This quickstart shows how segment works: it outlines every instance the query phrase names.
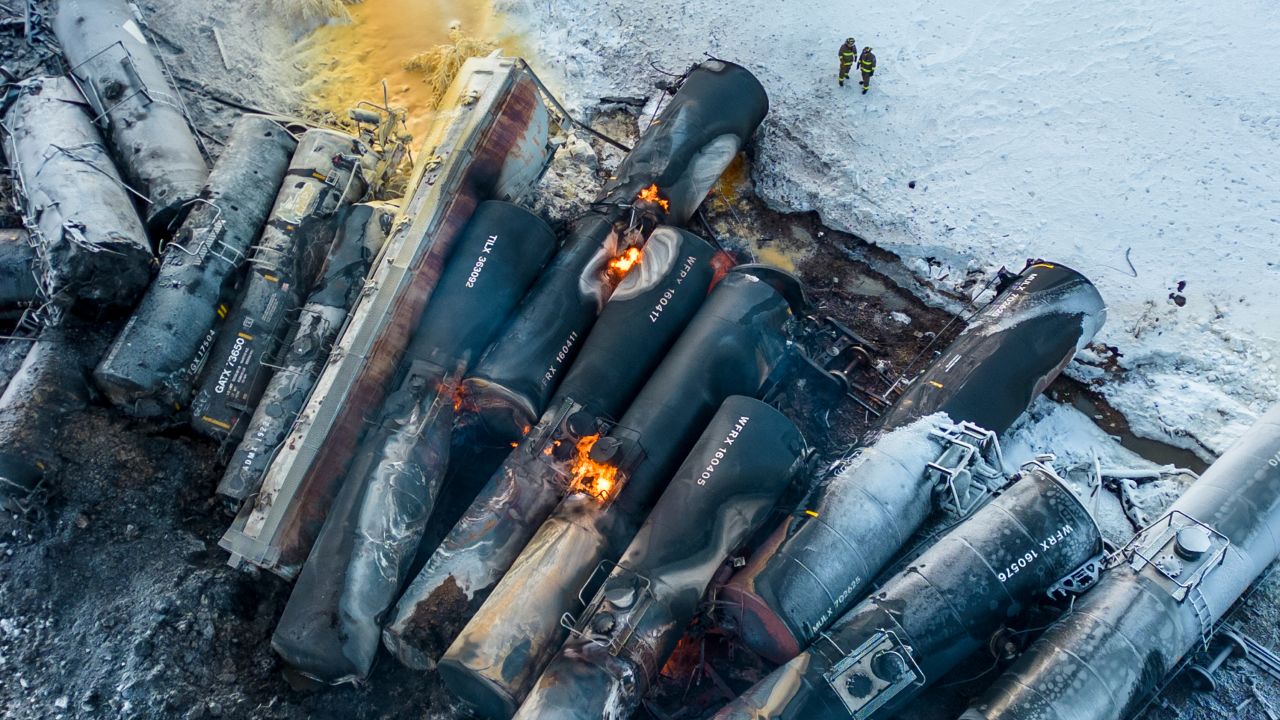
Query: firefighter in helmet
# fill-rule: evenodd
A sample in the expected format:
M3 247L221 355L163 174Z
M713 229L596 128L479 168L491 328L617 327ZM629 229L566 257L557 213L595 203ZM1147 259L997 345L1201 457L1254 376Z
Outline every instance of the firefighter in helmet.
M862 94L866 94L869 89L869 84L876 67L876 58L872 51L872 47L866 46L863 50L858 60L861 77Z
M848 77L857 55L857 51L854 38L850 37L840 46L839 53L839 63L838 84L843 87Z

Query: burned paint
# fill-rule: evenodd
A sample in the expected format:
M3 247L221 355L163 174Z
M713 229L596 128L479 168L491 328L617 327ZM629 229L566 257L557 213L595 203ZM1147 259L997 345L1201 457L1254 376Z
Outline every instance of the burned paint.
M653 232L646 246L647 259L624 278L609 301L547 411L507 457L402 596L384 632L384 643L407 665L424 669L434 664L568 490L573 456L566 452L585 436L604 433L624 410L703 303L714 275L715 252L706 242L685 231L662 226ZM444 601L460 591L462 602ZM428 614L425 608L442 608Z
M242 511L220 544L233 553L232 564L247 561L292 578L311 549L369 417L377 416L409 338L429 300L459 234L479 201L489 197L510 198L522 194L541 174L549 158L548 141L549 117L530 74L508 58L468 59L442 106L434 132L423 143L409 194L369 280L373 290L358 300L336 345L335 359L326 365L306 406L265 474L261 492Z
M193 429L225 442L239 440L278 363L278 356L307 291L316 279L337 230L337 214L362 197L366 189L366 168L376 162L371 150L354 137L328 130L314 129L302 134L261 235L249 260L250 271L212 347L191 402L190 416Z
M806 647L823 628L865 595L869 583L934 509L932 480L925 471L945 447L934 433L945 424L980 421L987 432L1002 433L1098 330L1106 316L1101 297L1087 278L1064 266L1041 263L1028 267L1010 288L982 310L954 343L935 361L885 415L878 433L819 484L793 513L763 542L746 565L725 587L722 595L733 606L732 619L749 648L774 662L785 662ZM943 414L947 422L939 423L925 416Z
M24 224L33 235L38 254L38 271L43 296L62 308L79 302L93 307L131 305L149 282L153 255L149 239L126 188L91 118L90 108L76 87L66 78L33 78L17 85L18 97L3 119L8 141L5 154L13 165L21 195Z
M343 682L367 676L380 642L380 620L399 593L447 470L458 383L469 362L489 344L554 250L556 237L548 227L528 211L508 203L489 201L480 204L458 243L398 369L396 387L358 448L340 495L299 578L273 639L273 647L297 670L325 682Z
M803 441L797 428L782 414L762 402L741 396L727 398L675 475L636 536L580 618L562 650L548 666L515 717L531 720L543 718L624 720L631 717L672 652L717 570L755 527L763 521L805 457Z
M617 558L628 544L664 486L723 400L732 395L762 393L786 351L793 310L787 298L797 295L798 282L778 270L744 265L723 278L609 436L621 451L640 459L620 470L620 485L604 502L588 493L569 494L555 509L442 658L438 668L450 687L487 717L510 717L566 635L559 617L580 610L579 594L594 594L589 582L599 562Z
M158 275L93 375L96 382L113 404L132 414L144 416L169 415L189 404L194 381L203 367L225 316L229 313L250 249L262 230L297 143L280 124L261 116L244 116L236 124L203 190L175 235L165 247Z
M1034 463L1023 469L1021 480L959 525L902 571L884 582L876 592L833 623L821 640L764 679L717 714L715 720L854 718L897 718L920 690L984 647L1006 619L1042 597L1051 585L1102 552L1102 537L1093 517L1073 492L1048 468ZM1024 568L1014 577L1004 572L1006 567Z
M1167 673L1196 648L1206 645L1211 631L1240 596L1280 554L1280 408L1270 409L1175 502L1166 515L1142 532L1119 553L1120 560L1000 678L962 716L963 720L1114 720L1136 713Z
M304 405L350 309L363 289L369 268L385 242L396 207L385 203L355 205L345 212L319 281L302 309L279 372L273 375L246 429L245 436L232 455L218 489L219 494L237 502L256 492L266 468Z
M83 90L109 140L114 158L128 183L145 198L147 226L159 235L175 227L205 184L209 171L196 139L186 120L184 103L154 47L148 42L144 27L124 0L59 0L52 26L69 64L71 74Z

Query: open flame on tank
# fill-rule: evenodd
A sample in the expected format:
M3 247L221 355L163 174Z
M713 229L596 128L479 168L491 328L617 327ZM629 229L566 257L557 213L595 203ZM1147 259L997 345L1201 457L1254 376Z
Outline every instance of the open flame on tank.
M642 250L636 246L632 246L627 248L623 253L609 261L609 272L619 277L625 276L632 268L641 262L643 255Z
M597 433L580 438L576 443L576 453L570 471L571 475L569 489L569 493L585 493L602 502L609 498L616 485L618 466L596 460L592 455L592 451L601 435Z
M670 208L670 202L666 198L662 197L661 192L656 184L652 184L642 190L637 196L637 201L642 201L656 204L661 207L664 212L669 212Z

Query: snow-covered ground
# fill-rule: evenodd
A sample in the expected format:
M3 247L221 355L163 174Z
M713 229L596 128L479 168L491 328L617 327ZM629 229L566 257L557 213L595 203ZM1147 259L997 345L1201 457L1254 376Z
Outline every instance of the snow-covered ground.
M749 66L764 83L773 101L754 170L758 191L777 210L817 210L825 222L900 254L909 268L938 288L954 287L1005 264L1016 271L1032 256L1075 266L1094 280L1109 303L1110 320L1097 340L1118 350L1119 373L1078 363L1069 371L1083 379L1106 378L1101 390L1142 435L1192 448L1203 455L1221 452L1280 392L1280 86L1274 75L1280 64L1280 4L1270 0L1230 0L1220 3L1144 0L1086 3L1063 0L915 0L857 4L839 0L496 0L496 8L521 32L541 73L575 105L587 107L603 95L650 95L657 67L678 72L707 52ZM874 47L880 63L869 95L835 85L837 46L849 35ZM1101 366L1109 350L1086 359Z

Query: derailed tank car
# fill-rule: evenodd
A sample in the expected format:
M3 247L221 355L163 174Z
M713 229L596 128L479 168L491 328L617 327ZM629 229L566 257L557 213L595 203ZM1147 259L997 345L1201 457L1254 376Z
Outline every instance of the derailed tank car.
M40 281L42 297L62 308L80 302L99 310L102 306L129 307L149 282L153 255L150 241L124 184L91 118L89 105L71 81L60 77L32 78L16 85L17 98L4 116L5 154L11 165L22 202L24 221L37 251L36 273Z
M600 562L615 560L629 543L664 486L721 403L730 395L762 393L785 354L794 310L788 299L801 296L796 279L773 268L742 265L722 279L612 432L579 446L588 466L448 650L437 667L448 685L486 717L510 718L568 632L560 624L561 615L580 610L579 596L593 595L592 576Z
M130 185L145 196L147 226L154 232L165 233L189 208L189 203L199 196L209 171L195 136L186 121L184 102L126 0L58 0L52 27L70 66L70 72L94 109L94 117L101 117L119 170Z
M422 142L409 192L388 239L368 278L369 291L358 299L306 405L269 466L253 502L247 503L220 543L232 553L231 564L248 561L288 578L294 577L309 552L369 418L376 416L388 392L401 356L462 229L481 200L518 198L539 178L549 160L548 136L550 119L531 74L511 58L491 57L469 59L443 98L432 131Z
M494 442L516 442L540 417L614 288L629 266L641 258L646 239L658 224L685 225L768 113L768 98L760 82L743 67L717 59L694 66L667 104L619 166L589 215L580 220L556 265L540 281L501 340L485 356L465 383L464 409Z
M431 511L448 463L457 388L468 362L484 350L555 249L555 234L532 213L509 203L490 201L480 204L458 242L457 252L446 265L432 298L402 358L395 390L388 398L379 418L369 427L273 637L273 646L295 669L324 682L341 682L366 677L379 646L381 617L396 598Z
M514 717L529 720L556 718L563 720L624 720L634 713L695 614L705 590L728 556L767 515L806 456L803 439L794 424L774 408L749 397L733 396L725 401L677 472L638 533L581 616L563 648L545 670Z
M245 437L233 453L217 490L219 494L235 501L243 500L256 491L274 453L280 446L305 403L349 311L361 292L370 267L386 240L397 207L386 203L364 203L352 207L339 222L340 226L316 287L303 307L278 372L273 375L245 431Z
M716 250L690 232L662 226L647 240L644 261L630 270L618 286L539 422L521 439L428 560L422 571L402 595L384 632L384 642L403 663L422 670L432 666L483 601L561 498L569 491L574 475L583 469L577 444L612 427L702 304L714 279Z
M251 247L261 231L297 143L283 127L269 118L249 115L238 120L203 190L165 250L157 276L94 374L95 381L112 403L137 416L169 415L190 403L192 386L226 316Z
M1023 468L1021 479L954 529L838 620L807 649L766 677L716 715L716 720L871 720L897 717L920 690L986 645L1004 621L1042 596L1049 587L1102 552L1102 536L1093 518L1072 490L1046 466L1034 463Z
M239 440L269 380L280 348L295 320L305 294L317 275L337 230L336 215L366 194L366 165L374 163L371 150L355 137L324 129L311 129L300 138L262 234L249 260L250 272L213 345L197 386L190 408L192 428L218 439Z
M1187 654L1206 642L1214 627L1244 591L1280 554L1280 405L1265 414L1199 478L1165 514L1122 549L1121 560L1058 621L962 715L962 720L1121 720L1138 710L1158 684Z
M764 542L722 592L740 634L751 649L774 662L785 662L806 647L829 623L865 595L868 584L920 526L935 506L933 497L961 512L983 494L972 473L952 473L949 479L928 469L945 452L963 459L967 446L981 443L1004 431L1092 337L1105 319L1105 308L1094 286L1079 273L1060 265L1041 262L1027 267L1007 289L977 315L959 337L885 414L877 435L837 467ZM942 412L944 419L926 417Z

